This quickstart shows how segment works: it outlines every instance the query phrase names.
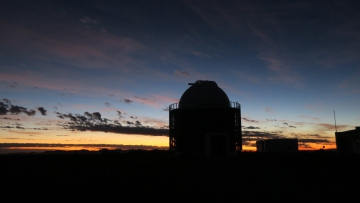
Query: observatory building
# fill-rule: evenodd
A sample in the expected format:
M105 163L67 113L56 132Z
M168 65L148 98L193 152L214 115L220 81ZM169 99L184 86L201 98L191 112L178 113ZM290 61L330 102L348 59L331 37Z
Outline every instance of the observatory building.
M352 154L352 153L356 154L360 154L360 127L356 127L355 130L351 130L342 132L336 132L335 134L337 149L338 153L343 154Z
M189 83L190 86L182 95L179 102L169 106L169 146L171 151L174 151L178 154L185 154L205 156L225 156L234 154L242 149L241 124L241 119L240 104L236 102L230 102L228 97L224 91L213 81L205 81L199 80L194 83Z

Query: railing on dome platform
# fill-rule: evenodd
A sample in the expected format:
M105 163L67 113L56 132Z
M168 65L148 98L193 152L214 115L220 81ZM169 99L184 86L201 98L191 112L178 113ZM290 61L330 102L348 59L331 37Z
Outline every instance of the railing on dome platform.
M240 109L240 104L237 102L231 102L230 100L230 106L233 108Z
M170 105L169 106L169 111L173 110L174 109L178 109L179 103L175 103Z
M231 102L230 100L229 104L230 102L230 107L233 108L240 109L240 104L237 102ZM169 111L176 109L180 108L179 107L179 104L181 103L176 103L169 105Z

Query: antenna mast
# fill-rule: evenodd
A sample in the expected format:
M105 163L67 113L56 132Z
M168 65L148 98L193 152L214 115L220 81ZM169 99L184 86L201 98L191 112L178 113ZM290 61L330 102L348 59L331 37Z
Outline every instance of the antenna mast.
M336 133L337 131L336 118L335 115L335 111L334 109L334 115L335 125Z

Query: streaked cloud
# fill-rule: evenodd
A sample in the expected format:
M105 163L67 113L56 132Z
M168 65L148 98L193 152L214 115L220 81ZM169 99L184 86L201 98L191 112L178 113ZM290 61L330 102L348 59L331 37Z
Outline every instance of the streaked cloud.
M96 26L97 22L98 21L88 18L90 17L85 16L79 20L81 21L79 22L86 24L95 24Z
M241 128L251 130L256 129L260 129L260 127L249 126L247 127L243 127Z
M321 120L319 118L310 116L302 115L298 117L302 118L309 119L317 121Z
M188 72L184 71L174 70L175 75L180 76L189 76L190 74Z
M320 130L331 131L335 132L335 125L333 124L321 123L316 124L314 125L317 126ZM355 129L351 126L347 125L337 125L336 128L341 131L344 130Z

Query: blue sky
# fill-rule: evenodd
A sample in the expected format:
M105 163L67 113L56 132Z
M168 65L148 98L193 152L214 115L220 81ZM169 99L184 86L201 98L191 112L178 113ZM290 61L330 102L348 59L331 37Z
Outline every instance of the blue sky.
M3 1L0 5L0 89L3 104L7 99L14 105L30 109L44 108L48 111L43 116L39 111L30 117L23 112L7 112L0 115L0 142L85 144L90 143L163 146L168 146L168 138L164 136L155 136L148 132L128 135L118 132L71 131L66 125L70 118L61 119L58 115L79 114L98 112L111 123L116 120L124 126L140 127L130 123L140 122L142 127L160 130L168 125L168 113L165 108L179 100L182 94L188 87L187 83L199 80L215 80L231 100L241 103L244 135L263 138L296 137L305 141L300 143L302 148L315 149L326 145L330 148L334 147L334 127L333 110L337 113L338 131L354 129L360 123L360 70L359 66L360 36L360 26L359 1L227 1L90 1ZM254 139L244 140L244 149L253 149ZM122 113L120 118L117 111Z

